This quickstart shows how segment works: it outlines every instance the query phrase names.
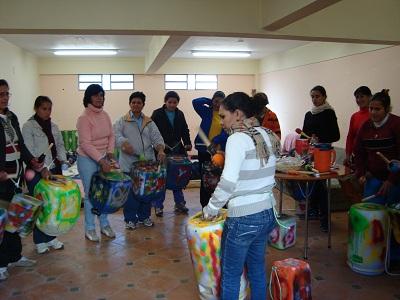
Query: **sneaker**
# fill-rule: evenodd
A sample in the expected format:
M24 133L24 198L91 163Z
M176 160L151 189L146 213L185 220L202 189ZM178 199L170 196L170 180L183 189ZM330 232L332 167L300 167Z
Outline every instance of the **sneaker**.
M152 227L154 224L150 218L148 218L142 221L138 221L138 223L143 225L144 226L148 227Z
M0 270L0 281L4 281L8 279L9 275L7 267L1 267Z
M175 209L174 209L176 213L180 213L184 214L188 213L189 209L185 206L185 203L178 203L180 204L175 204Z
M115 234L111 227L108 225L101 228L101 233L109 238L115 238Z
M135 230L136 228L136 224L134 222L130 221L129 222L125 222L125 229L131 230Z
M55 238L49 242L47 242L47 246L52 248L56 250L60 250L64 249L64 244L56 238Z
M49 252L49 249L47 243L38 243L40 244L36 244L36 249L38 254L43 254Z
M87 230L85 233L85 237L89 240L94 242L98 242L99 240L99 238L95 230L94 229L92 230Z
M155 208L155 213L157 217L163 217L163 209L161 208Z
M320 224L320 228L322 232L327 233L328 231L328 225L326 224Z
M35 265L37 261L29 259L23 256L17 261L12 263L9 263L8 266L11 267L31 267Z

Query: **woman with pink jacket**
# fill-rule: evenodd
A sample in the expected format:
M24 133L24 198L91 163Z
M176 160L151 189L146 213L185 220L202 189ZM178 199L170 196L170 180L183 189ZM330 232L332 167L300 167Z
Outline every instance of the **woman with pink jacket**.
M83 102L85 109L81 116L78 118L77 127L79 142L77 151L78 155L77 163L85 194L84 202L85 218L85 237L91 241L98 242L99 238L95 229L95 215L91 212L92 206L89 197L89 192L91 180L94 173L100 170L108 173L111 169L111 161L113 155L115 140L110 117L103 109L105 93L101 85L93 84L88 86L85 92ZM110 225L106 213L99 216L101 234L111 238L115 238L115 234Z

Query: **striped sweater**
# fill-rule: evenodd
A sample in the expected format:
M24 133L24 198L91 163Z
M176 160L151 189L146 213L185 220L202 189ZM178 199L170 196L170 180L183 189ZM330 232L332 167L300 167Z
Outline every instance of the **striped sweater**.
M256 158L255 146L250 136L244 133L237 132L228 137L226 148L226 152L225 164L221 179L207 206L203 210L205 214L211 216L216 215L221 208L227 203L228 209L228 217L239 217L256 213L272 208L275 204L275 200L272 191L275 184L274 176L276 159L270 139L272 134L268 134L264 129L257 127L256 129L261 133L268 147L270 154L268 162L262 166L260 160Z

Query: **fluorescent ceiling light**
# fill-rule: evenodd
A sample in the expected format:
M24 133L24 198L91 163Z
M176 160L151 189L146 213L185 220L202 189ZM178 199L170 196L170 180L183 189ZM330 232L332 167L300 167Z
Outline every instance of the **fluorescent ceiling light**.
M212 51L196 50L192 50L192 55L198 57L248 57L252 54L251 53L250 51Z
M53 54L63 56L101 56L116 55L118 51L117 50L109 49L70 49L66 50L54 50Z

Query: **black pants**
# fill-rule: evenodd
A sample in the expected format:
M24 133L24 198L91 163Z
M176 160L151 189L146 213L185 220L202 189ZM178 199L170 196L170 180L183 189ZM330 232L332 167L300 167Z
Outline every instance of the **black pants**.
M0 267L7 267L8 264L14 262L18 261L21 257L22 250L22 246L21 239L18 233L10 233L6 231L4 233L3 241L0 246Z
M326 225L328 221L328 208L327 201L328 201L326 184L327 182L326 180L322 180L320 181L316 181L314 187L314 189L311 195L310 207L316 209L320 208L319 209L321 223Z
M203 181L203 166L205 162L210 162L211 160L211 155L207 152L198 152L198 157L200 172L201 177L200 196L200 202L202 206L203 207L207 206L212 194L208 190L204 188Z

